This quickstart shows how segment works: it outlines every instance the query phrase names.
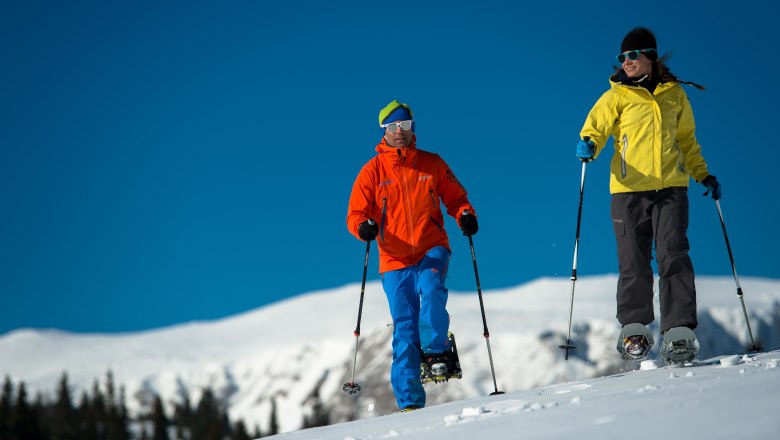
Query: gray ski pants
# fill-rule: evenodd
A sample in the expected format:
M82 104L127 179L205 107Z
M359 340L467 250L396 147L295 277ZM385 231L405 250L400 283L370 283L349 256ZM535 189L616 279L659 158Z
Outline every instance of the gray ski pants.
M674 327L685 326L694 329L697 325L696 295L693 265L688 254L689 244L687 236L689 204L686 187L675 187L662 190L612 194L611 213L617 245L619 276L617 291L617 319L624 326L631 323L649 324L654 320L653 301L653 272L651 264L653 240L655 244L659 276L659 294L662 332Z

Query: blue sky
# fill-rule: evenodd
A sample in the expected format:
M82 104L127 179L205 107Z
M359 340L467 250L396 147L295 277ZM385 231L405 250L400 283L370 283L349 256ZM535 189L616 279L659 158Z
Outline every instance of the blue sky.
M581 165L573 153L586 113L607 87L623 34L639 24L655 30L661 53L673 52L669 64L678 77L707 85L707 91L688 89L705 158L724 188L722 205L740 276L780 277L774 255L778 249L777 166L777 35L770 2L745 2L741 8L723 9L697 2L681 2L674 7L634 8L557 1L540 3L447 1L407 3L349 2L121 2L4 2L0 8L0 214L0 333L23 327L56 328L82 332L132 331L235 314L300 293L360 281L364 245L346 232L345 217L350 188L359 169L375 152L378 110L394 98L413 106L419 147L441 154L466 187L478 212L481 230L474 238L483 290L511 286L544 276L568 278L571 268ZM617 272L609 212L608 161L603 158L588 166L579 259L580 276ZM715 206L692 182L690 240L695 268L700 275L732 275ZM453 249L448 287L457 291L476 291L468 244L451 219L447 222ZM344 310L345 329L353 323L356 310ZM375 248L368 279L378 279Z

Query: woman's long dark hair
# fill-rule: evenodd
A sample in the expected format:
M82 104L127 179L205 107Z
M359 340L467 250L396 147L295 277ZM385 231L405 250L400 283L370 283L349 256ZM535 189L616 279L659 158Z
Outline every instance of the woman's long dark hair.
M653 72L658 78L662 82L668 82L672 81L693 86L700 90L705 90L705 87L699 84L693 82L680 80L676 75L671 72L666 64L666 60L672 55L670 54L665 54L657 60L653 62Z

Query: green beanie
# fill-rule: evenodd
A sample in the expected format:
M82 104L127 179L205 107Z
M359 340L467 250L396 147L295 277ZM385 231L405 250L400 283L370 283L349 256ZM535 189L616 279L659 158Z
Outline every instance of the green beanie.
M400 120L413 120L413 114L411 108L406 104L401 103L396 100L394 100L379 111L379 125Z

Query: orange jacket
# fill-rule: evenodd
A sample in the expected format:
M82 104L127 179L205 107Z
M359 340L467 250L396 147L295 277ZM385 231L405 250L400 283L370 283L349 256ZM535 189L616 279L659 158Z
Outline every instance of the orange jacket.
M417 264L430 249L437 246L450 248L439 200L444 201L448 214L458 220L465 209L476 215L467 198L467 192L441 157L436 154L416 149L416 137L408 148L393 148L388 146L383 138L376 148L378 154L363 166L353 186L347 214L347 226L350 233L359 238L358 227L361 222L372 218L379 224L379 235L377 241L380 253L379 268L380 273L398 269Z

